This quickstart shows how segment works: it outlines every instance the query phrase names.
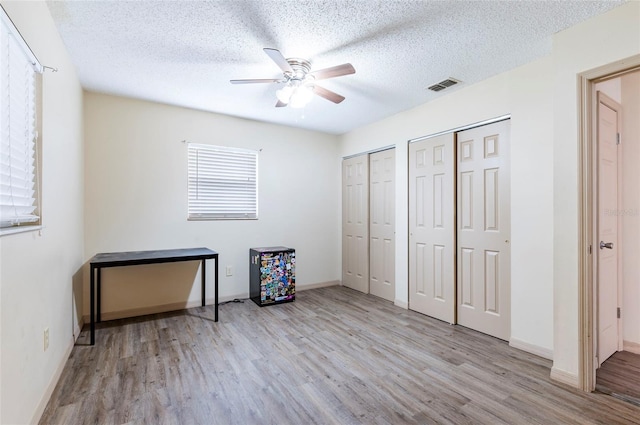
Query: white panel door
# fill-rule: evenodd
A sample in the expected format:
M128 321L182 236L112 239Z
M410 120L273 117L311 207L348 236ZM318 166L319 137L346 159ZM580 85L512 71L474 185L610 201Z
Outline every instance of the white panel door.
M342 194L343 214L342 220L343 226L342 263L343 268L342 279L343 285L365 293L369 293L369 251L368 242L369 236L368 232L369 224L369 189L368 154L343 160L342 170L343 178Z
M395 148L379 152L369 155L370 185L370 223L369 227L370 237L370 272L369 287L370 293L387 300L394 301L395 297Z
M450 323L455 323L455 233L455 188L454 184L455 170L454 135L452 133L409 144L409 308Z
M502 121L457 133L458 171L457 192L458 236L457 283L458 324L465 326L507 341L510 336L510 172L509 167L510 121Z
M620 321L617 316L618 300L618 250L620 246L618 231L618 142L620 105L611 99L599 92L598 97L597 160L597 200L598 204L597 225L598 240L596 242L597 261L598 303L598 367L613 354L620 349L619 332Z

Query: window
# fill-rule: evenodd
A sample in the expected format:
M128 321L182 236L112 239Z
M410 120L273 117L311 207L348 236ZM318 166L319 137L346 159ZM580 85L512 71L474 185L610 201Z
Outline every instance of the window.
M0 9L0 166L0 228L3 233L12 233L6 229L20 226L33 226L40 225L38 161L36 141L38 136L37 105L39 97L40 75L42 68L4 11Z
M257 219L257 151L190 143L188 147L188 220L241 219Z

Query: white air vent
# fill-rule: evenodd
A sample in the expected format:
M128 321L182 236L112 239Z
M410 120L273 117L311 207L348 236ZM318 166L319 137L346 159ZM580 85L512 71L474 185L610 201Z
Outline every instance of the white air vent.
M429 87L428 88L428 89L436 92L440 91L457 84L461 82L452 78L449 78L444 80Z

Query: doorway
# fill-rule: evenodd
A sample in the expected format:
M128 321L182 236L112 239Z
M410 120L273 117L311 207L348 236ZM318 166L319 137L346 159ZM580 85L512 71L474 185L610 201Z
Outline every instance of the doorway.
M620 213L622 204L622 156L623 146L620 142L622 115L622 105L599 90L596 83L597 96L596 117L596 165L594 186L597 190L594 209L596 227L595 268L594 274L596 282L597 310L597 360L598 367L616 352L622 350L622 321L620 315L620 302L622 298L622 289L620 284L623 278L621 271L622 265L621 239L623 234Z
M585 73L580 76L581 92L581 127L583 132L580 146L581 198L581 311L580 318L582 338L580 349L580 383L584 390L605 392L633 402L640 403L640 387L629 383L640 382L640 278L640 265L637 260L640 250L640 194L636 194L640 177L637 164L640 159L640 125L636 122L640 111L640 56Z
M607 393L640 404L640 329L637 324L640 319L640 284L637 279L640 271L636 261L640 246L636 241L640 231L639 219L640 197L636 194L640 173L636 164L640 158L640 127L636 123L640 110L640 69L595 83L595 161L596 165L594 187L596 191L594 212L596 228L594 234L596 245L594 263L594 293L597 299L596 328L596 391Z

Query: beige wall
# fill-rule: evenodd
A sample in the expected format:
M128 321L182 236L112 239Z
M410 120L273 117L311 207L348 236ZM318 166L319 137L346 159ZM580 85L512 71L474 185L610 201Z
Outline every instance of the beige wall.
M83 260L83 189L82 92L73 66L60 39L44 2L10 2L2 1L2 5L42 64L59 68L57 73L46 72L43 77L42 182L43 199L42 204L44 230L40 233L32 232L0 237L0 329L1 335L0 424L22 424L38 420L73 345L74 329L78 322L74 294L74 284L78 284ZM50 345L47 351L43 351L43 332L46 327L50 332Z
M314 284L339 281L340 277L340 165L337 148L338 140L335 136L159 104L93 93L85 93L85 258L104 252L193 247L205 246L220 252L220 296L224 299L249 296L249 247L280 245L296 248L297 253L297 284L299 288ZM261 150L259 157L259 220L187 221L187 146L182 140ZM197 305L200 299L197 266L183 263L104 270L103 311L110 317L128 314L128 310L167 305ZM207 273L208 298L213 299L213 273ZM233 266L233 277L224 276L226 265ZM89 305L85 291L85 315Z
M619 103L622 103L621 83L621 79L619 77L596 83L595 88L596 91L600 91L605 94L612 99Z
M622 125L623 169L622 220L623 230L622 239L623 283L623 301L622 305L623 331L624 348L640 354L640 264L638 260L640 256L640 183L640 131L640 70L633 73L623 76L618 79L621 83Z
M578 193L578 97L577 78L578 74L640 53L640 2L632 1L601 15L556 34L553 39L554 79L548 83L553 84L554 120L554 166L553 170L554 178L553 188L554 198L554 248L555 256L553 265L554 293L554 362L552 376L573 385L579 385L579 350L580 338L579 325L578 232L579 228Z

